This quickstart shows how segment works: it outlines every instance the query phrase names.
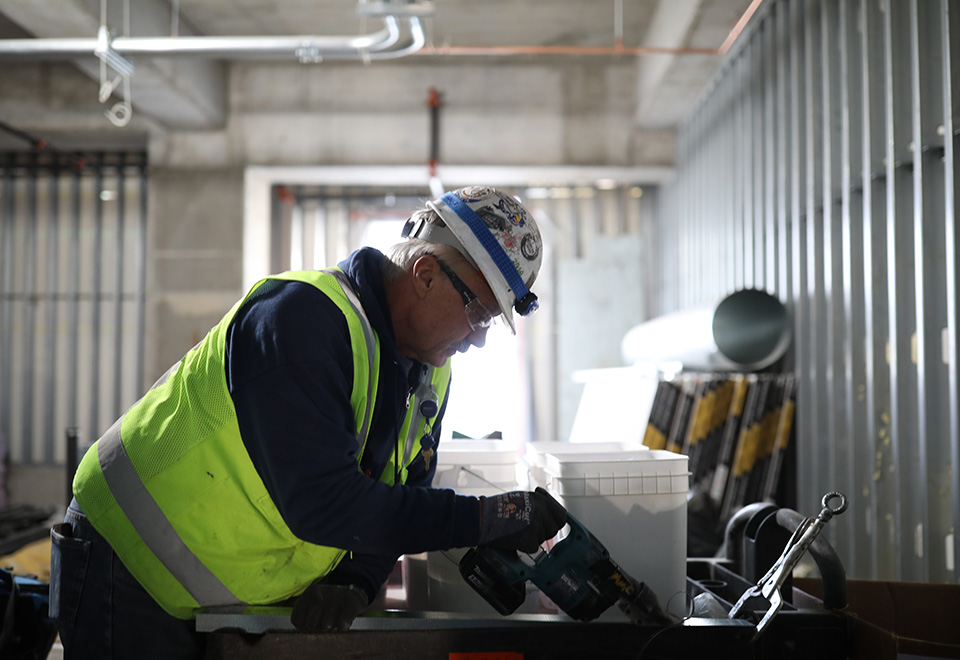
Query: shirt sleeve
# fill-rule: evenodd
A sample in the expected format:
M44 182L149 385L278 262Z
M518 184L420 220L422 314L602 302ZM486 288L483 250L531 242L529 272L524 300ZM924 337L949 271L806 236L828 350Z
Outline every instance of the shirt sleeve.
M331 573L325 577L324 582L329 584L342 585L354 585L362 589L367 595L368 603L373 601L394 568L399 557L392 555L375 555L356 553L350 553L341 560Z
M245 448L281 516L294 534L305 541L360 553L394 558L402 554L476 545L479 534L479 508L477 498L458 495L451 490L384 484L358 471L354 415L349 399L353 380L352 352L346 321L340 309L316 287L300 282L282 282L260 293L240 310L229 328L226 349L227 378ZM428 485L431 473L414 476L416 485Z

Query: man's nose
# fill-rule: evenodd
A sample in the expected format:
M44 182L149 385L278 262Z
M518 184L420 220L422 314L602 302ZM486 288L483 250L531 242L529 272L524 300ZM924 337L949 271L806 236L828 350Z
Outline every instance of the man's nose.
M488 328L480 328L475 330L474 330L467 336L467 340L474 346L481 349L485 344Z

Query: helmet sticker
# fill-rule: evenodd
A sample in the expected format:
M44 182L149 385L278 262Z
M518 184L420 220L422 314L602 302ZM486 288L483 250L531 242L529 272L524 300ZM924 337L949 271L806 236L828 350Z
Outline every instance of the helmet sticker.
M537 237L528 234L522 237L521 242L521 253L526 260L532 261L539 255L540 249L540 242Z
M494 188L485 186L470 186L454 191L457 196L464 201L469 203L476 202L492 195L496 194L497 191Z
M506 230L506 223L503 216L495 212L494 207L490 206L485 206L474 210L476 213L490 230L496 232L502 232Z
M505 216L514 224L523 227L526 221L526 213L524 208L515 200L509 197L501 197L496 205Z
M526 273L522 263L518 258L514 258L512 261L513 264L521 278L525 278Z

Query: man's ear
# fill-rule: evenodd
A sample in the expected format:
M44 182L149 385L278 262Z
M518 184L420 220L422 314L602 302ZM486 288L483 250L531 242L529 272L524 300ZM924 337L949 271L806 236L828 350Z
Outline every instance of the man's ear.
M425 255L418 258L415 262L412 269L413 282L415 290L420 298L425 297L430 290L435 286L437 276L440 271L436 258L431 255Z

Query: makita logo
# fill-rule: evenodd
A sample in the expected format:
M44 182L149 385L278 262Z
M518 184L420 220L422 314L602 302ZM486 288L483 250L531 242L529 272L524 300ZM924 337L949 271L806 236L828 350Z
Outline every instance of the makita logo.
M626 595L631 595L635 587L619 572L615 572L610 575L609 580L614 583L619 590Z

